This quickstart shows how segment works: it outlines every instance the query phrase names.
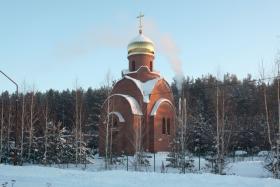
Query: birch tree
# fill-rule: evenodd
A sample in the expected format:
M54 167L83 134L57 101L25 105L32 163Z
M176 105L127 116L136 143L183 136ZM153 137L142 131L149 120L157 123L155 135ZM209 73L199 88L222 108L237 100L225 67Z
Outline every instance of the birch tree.
M47 162L48 156L48 133L49 119L49 115L48 102L46 97L45 106L45 107L43 111L44 119L45 128L44 135L44 151L43 162L46 166Z
M78 135L79 119L79 112L78 99L78 95L77 80L76 81L76 85L75 100L75 163L77 168L78 160Z
M279 151L280 147L280 79L279 81L280 77L280 73L279 69L280 63L280 57L276 59L277 71L277 93L278 109L278 133L276 137L276 153L277 151L276 156L276 164L275 168L276 172L275 171L276 178L280 178L280 149Z
M220 149L220 132L219 115L219 90L218 81L217 79L216 92L216 140L217 156L217 161L218 169L218 173L221 174L222 170L221 166Z
M110 117L110 98L109 98L111 91L111 75L109 70L106 75L106 77L105 81L107 93L107 100L106 113L106 117L105 140L105 169L108 169L109 167L109 139Z
M24 144L24 135L25 119L25 104L26 106L25 101L25 82L24 84L23 88L24 87L22 95L22 104L21 119L21 136L20 157L21 165L23 162L23 153L24 149L23 151L24 147L23 148Z
M7 152L9 156L10 153L10 138L11 126L12 110L11 99L9 96L9 100L8 113L8 120L7 135Z
M224 135L225 137L225 102L224 89L220 88L219 83L219 79L218 79L220 72L219 74L219 70L217 74L216 93L216 143L217 155L216 162L218 171L217 171L219 175L223 174L224 164L225 144ZM220 111L221 109L221 113Z
M84 115L83 107L84 109L83 100L83 90L80 88L78 88L78 84L76 79L75 101L75 132L75 160L76 168L78 163L81 163L81 159L87 157L85 156L86 152L86 145L84 141L83 140L83 130L82 132L83 126L83 113Z
M221 146L220 153L220 159L219 174L222 174L223 172L225 162L224 158L225 154L225 99L224 90L222 90L222 114L221 118L222 116L222 121L220 131L220 135L221 133L220 137L221 141L220 142Z
M267 103L267 92L266 85L264 81L265 81L265 71L263 63L263 61L261 62L260 73L261 81L263 89L263 96L265 112L265 117L267 129L268 142L270 146L270 149L272 149L272 143L271 134L271 130L269 120L268 108Z
M34 134L34 124L39 120L38 115L38 111L36 111L35 105L36 103L34 102L35 96L34 94L35 90L34 92L34 87L33 85L33 89L30 93L30 104L29 109L30 107L29 111L30 109L29 118L29 133L28 150L28 160L30 161L31 154L33 142Z
M2 156L3 152L3 137L4 121L4 101L2 96L1 103L1 123L0 138L0 163L2 163L2 159L3 155Z

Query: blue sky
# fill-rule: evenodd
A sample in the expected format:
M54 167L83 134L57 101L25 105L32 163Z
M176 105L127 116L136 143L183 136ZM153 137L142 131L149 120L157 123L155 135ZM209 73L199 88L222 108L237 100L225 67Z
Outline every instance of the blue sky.
M170 83L175 74L170 65L168 55L161 47L160 38L167 36L172 42L172 47L174 58L181 61L184 74L193 77L210 74L216 74L218 70L223 73L229 72L238 75L239 78L243 78L249 73L255 77L259 77L259 62L264 59L267 76L272 75L274 61L277 51L280 47L280 38L276 38L280 33L280 0L186 0L161 1L135 0L110 1L106 0L99 1L91 0L33 0L17 0L0 0L0 69L16 80L20 85L21 91L24 80L26 84L26 89L30 89L34 85L37 90L75 88L76 78L79 85L85 89L89 87L98 87L104 83L106 73L110 70L113 79L121 79L121 70L128 67L126 47L130 40L138 34L138 21L136 17L140 11L145 14L143 26L144 33L154 41L157 49L156 54L155 67ZM4 77L0 75L0 91L7 89L12 91L13 87Z

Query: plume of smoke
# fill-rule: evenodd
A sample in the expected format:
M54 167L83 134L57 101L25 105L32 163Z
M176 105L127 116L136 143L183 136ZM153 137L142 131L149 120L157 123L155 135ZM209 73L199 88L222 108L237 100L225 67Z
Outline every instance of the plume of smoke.
M180 58L178 57L180 56L179 53L180 51L171 36L167 35L162 35L160 39L160 44L161 50L166 57L171 66L171 67L175 74L175 78L176 84L178 90L181 91L184 79L184 76L182 68L182 62Z
M96 28L82 34L75 39L69 42L63 42L57 46L56 51L56 55L60 60L65 61L69 61L94 52L96 48L100 47L109 48L123 48L127 45L131 38L135 37L137 33L135 29L130 25L126 25L121 27L116 28L109 25L110 26ZM171 35L161 32L153 20L145 19L144 24L144 33L151 37L154 42L155 40L155 46L162 55L166 57L175 75L176 86L179 91L182 89L182 85L184 80L184 74L182 68L182 61L180 58L180 51Z
M160 52L165 56L175 74L175 79L176 85L178 90L181 91L184 80L184 75L182 67L182 61L180 58L180 50L171 35L162 33L158 28L154 22L148 19L147 24L145 21L145 28L147 28L147 31L151 33L151 35L155 41L159 51Z
M106 48L123 48L127 45L127 41L129 41L133 35L133 32L128 29L121 28L121 29L114 28L114 29L109 26L107 27L103 27L92 29L86 32L82 33L78 37L74 38L69 41L65 42L61 42L56 46L55 51L55 56L61 61L65 61L69 62L76 59L87 55L94 52L97 48L103 47Z

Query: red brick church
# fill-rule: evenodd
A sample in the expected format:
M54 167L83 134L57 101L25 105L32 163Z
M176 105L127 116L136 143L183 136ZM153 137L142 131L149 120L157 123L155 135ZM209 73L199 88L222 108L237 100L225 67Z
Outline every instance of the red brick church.
M132 40L128 45L128 69L122 72L122 78L114 86L109 96L104 103L102 107L102 113L99 128L99 154L104 155L106 151L115 154L133 154L137 151L143 150L149 152L170 151L170 144L174 137L175 131L175 106L172 91L168 83L154 68L155 50L154 43L142 33L141 16L140 14L140 22L139 35Z

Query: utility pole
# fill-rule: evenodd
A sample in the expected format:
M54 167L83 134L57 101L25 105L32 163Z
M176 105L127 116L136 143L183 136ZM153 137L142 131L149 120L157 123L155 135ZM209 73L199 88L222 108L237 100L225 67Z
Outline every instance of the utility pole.
M18 84L12 79L2 71L0 69L0 73L2 74L10 81L16 86L16 101L15 122L15 141L14 156L13 154L14 158L14 165L17 165L18 163L18 158L17 153L18 155L17 151L18 152L17 150L18 146Z

